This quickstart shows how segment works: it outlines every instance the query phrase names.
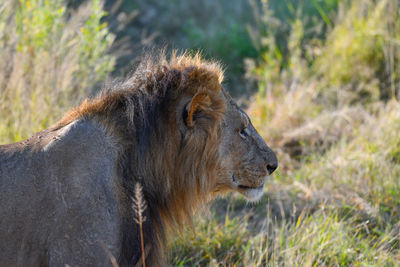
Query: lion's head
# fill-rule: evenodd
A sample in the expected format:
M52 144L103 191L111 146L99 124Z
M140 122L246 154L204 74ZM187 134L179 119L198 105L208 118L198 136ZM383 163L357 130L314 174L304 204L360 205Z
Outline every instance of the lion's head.
M182 161L190 160L189 164L202 168L194 170L193 174L198 173L193 178L198 179L202 177L203 181L197 181L196 186L197 190L201 189L204 193L213 195L229 191L237 191L242 194L250 201L257 201L262 195L267 176L273 173L278 165L276 156L257 132L246 113L237 105L221 84L223 79L221 70L218 64L201 60L198 55L194 58L178 57L179 67L183 67L182 72L187 74L184 94L177 95L177 101L171 112L177 114L172 118L177 122L175 130L177 140L183 139L183 144L187 145ZM200 185L208 185L206 189ZM203 173L207 176L198 175ZM196 159L192 158L194 154Z
M253 126L247 114L236 105L227 93L223 89L222 93L225 96L227 107L224 118L220 125L222 138L219 147L221 162L221 168L218 174L217 182L216 186L217 190L232 190L237 191L242 194L250 201L256 201L262 196L265 183L268 175L272 174L278 166L278 162L276 156L261 137Z
M178 124L180 128L180 132L190 135L196 132L202 132L206 133L208 129L213 135L208 137L197 144L200 147L209 142L212 142L213 150L218 152L218 157L212 159L213 166L216 171L215 178L210 186L211 192L216 194L228 191L237 191L250 201L256 201L262 196L265 183L268 175L272 174L278 166L278 161L273 151L269 148L253 126L247 114L235 103L226 90L219 85L220 89L215 92L200 91L194 92L192 97L185 100L187 103L180 113L182 113L182 117L177 120L182 119L182 123ZM222 116L214 117L217 107L224 107ZM208 161L206 153L205 157L200 160L204 161Z

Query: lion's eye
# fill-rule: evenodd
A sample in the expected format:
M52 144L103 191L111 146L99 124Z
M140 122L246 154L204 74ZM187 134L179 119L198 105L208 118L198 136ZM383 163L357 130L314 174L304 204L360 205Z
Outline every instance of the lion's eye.
M248 135L248 129L247 128L243 128L239 131L239 135L243 138L246 138Z

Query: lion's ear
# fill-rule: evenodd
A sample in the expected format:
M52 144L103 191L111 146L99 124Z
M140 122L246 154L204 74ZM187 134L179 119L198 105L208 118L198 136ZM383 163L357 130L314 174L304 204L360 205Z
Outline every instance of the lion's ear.
M190 128L191 128L195 125L196 117L200 112L210 108L210 107L212 103L211 99L207 93L197 93L186 106L184 111L183 118L186 125Z

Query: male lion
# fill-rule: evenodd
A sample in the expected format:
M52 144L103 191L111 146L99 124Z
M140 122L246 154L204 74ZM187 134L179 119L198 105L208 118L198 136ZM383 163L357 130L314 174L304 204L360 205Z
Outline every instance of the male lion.
M142 255L139 227L134 220L135 214L132 208L132 198L137 182L143 187L143 197L147 204L143 228L145 260L148 266L162 266L166 264L163 252L167 230L182 226L185 221L190 220L196 208L218 194L231 190L238 191L251 201L261 198L266 177L277 168L277 158L253 127L248 117L234 102L221 85L223 74L218 63L202 60L199 55L190 56L173 54L168 61L164 55L156 57L146 57L129 79L100 94L97 98L85 101L53 126L20 143L0 146L0 266L110 266L113 258L122 266L141 265Z

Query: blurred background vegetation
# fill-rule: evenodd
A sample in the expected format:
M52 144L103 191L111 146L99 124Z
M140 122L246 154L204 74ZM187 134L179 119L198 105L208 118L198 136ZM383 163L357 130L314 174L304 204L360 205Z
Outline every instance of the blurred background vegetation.
M104 2L97 0L1 0L0 8L0 143L17 142L51 125L67 110L89 95L95 94L105 82L129 74L145 47L167 45L167 49L201 50L206 57L218 59L227 68L225 86L247 111L256 127L280 158L280 167L267 186L265 195L258 204L249 204L239 195L233 194L214 202L208 216L200 218L195 226L172 240L171 266L397 266L400 261L400 110L400 6L398 0L199 0L195 1L175 0L108 0Z

